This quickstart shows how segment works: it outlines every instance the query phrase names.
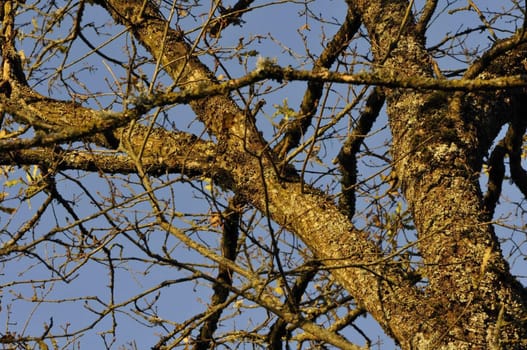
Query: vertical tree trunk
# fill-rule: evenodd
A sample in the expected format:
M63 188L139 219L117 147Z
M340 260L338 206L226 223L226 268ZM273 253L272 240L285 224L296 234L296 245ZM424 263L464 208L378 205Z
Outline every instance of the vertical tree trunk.
M509 267L503 258L494 232L485 215L478 179L483 157L481 144L481 118L467 114L474 111L466 108L466 99L475 97L462 93L424 92L405 89L392 89L386 92L389 118L393 139L391 152L395 161L394 169L414 218L419 238L418 246L424 265L421 270L427 282L425 292L430 312L424 316L418 331L404 347L422 349L474 349L501 348L516 349L525 348L526 318L525 291L509 273ZM397 72L413 79L432 76L431 58L425 50L424 39L417 31L411 16L403 23L409 4L405 1L353 1L351 5L359 12L373 42L374 55L382 73Z

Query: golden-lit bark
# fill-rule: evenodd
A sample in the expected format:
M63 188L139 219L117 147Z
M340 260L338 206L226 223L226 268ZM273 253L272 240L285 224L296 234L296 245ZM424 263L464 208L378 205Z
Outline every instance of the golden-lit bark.
M527 292L511 274L489 219L489 208L494 208L500 191L483 196L478 180L483 161L501 126L510 121L511 129L501 151L493 156L494 171L502 170L492 180L503 181L503 159L507 152L516 166L513 176L521 184L521 135L526 131L521 112L527 110L525 85L527 41L523 31L497 43L465 72L465 79L449 80L437 76L436 64L426 48L424 32L437 3L428 0L421 22L411 16L411 1L348 1L348 15L329 48L311 71L282 67L265 58L257 69L241 79L220 83L198 55L181 30L171 27L153 2L140 0L90 0L107 11L116 23L123 25L171 77L176 91L140 96L119 112L98 111L72 102L43 97L28 86L11 43L12 34L3 32L4 75L0 87L2 112L12 115L18 123L33 126L36 135L32 139L0 141L0 165L36 165L57 170L73 169L112 174L139 174L153 203L153 192L144 176L169 173L209 178L223 190L234 192L236 207L231 202L222 219L224 239L228 233L232 241L222 246L222 255L211 252L206 256L220 265L210 317L205 322L198 348L210 347L223 304L234 287L235 262L241 206L249 205L302 240L319 262L351 296L360 312L368 312L403 349L522 349L526 347L527 321ZM415 244L422 259L420 268L410 273L383 251L374 233L356 228L352 221L355 212L356 154L386 100L392 143L394 190L400 189L408 205L419 237ZM341 202L316 187L305 183L298 170L283 162L312 123L326 82L377 86L370 95L358 124L345 143L337 160L344 178ZM230 92L265 79L310 81L296 121L290 124L274 150L258 129L254 112L240 107ZM187 103L213 140L187 133L137 123L144 113L178 103ZM328 71L359 29L359 23L366 29L374 57L373 71L347 74ZM312 335L341 348L357 349L338 334L323 329L290 306L274 305L275 299L256 292L251 300ZM222 26L236 23L251 1L239 3L236 12L226 11ZM152 205L157 224L168 233L178 231L164 217L161 208ZM80 140L101 149L63 150L57 145ZM21 251L27 247L14 242L1 246L0 255ZM271 345L279 346L286 327L278 322ZM299 278L298 295L294 304L298 304L308 281ZM213 36L218 36L222 27L212 26ZM12 26L5 14L4 29ZM242 296L250 294L235 290Z

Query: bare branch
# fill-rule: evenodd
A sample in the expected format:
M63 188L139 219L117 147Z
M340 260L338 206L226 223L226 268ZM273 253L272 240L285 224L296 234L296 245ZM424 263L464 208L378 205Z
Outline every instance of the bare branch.
M317 110L320 98L322 94L323 82L315 81L310 81L305 92L298 114L292 122L288 126L282 139L275 148L276 153L278 154L280 159L284 159L287 153L293 148L297 146L302 136L306 131L311 122L313 116ZM343 23L314 64L313 72L322 71L330 68L337 59L340 54L345 50L360 26L360 20L355 12L349 7Z
M357 183L357 154L363 141L371 129L381 109L384 104L385 98L384 94L380 88L374 88L371 92L367 99L364 109L360 116L356 126L352 131L337 156L338 163L342 174L341 182L342 190L342 194L339 200L339 204L344 213L352 220L355 213L355 187Z

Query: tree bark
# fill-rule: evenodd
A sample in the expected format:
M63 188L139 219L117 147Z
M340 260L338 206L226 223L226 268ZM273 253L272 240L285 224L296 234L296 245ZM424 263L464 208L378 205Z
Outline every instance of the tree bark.
M511 96L503 93L495 108L485 109L484 94L425 92L408 89L386 89L389 119L393 137L392 154L396 161L395 170L413 215L419 235L419 246L424 266L420 271L428 284L422 288L415 287L402 271L384 261L381 253L365 232L358 231L330 200L313 188L304 189L296 175L290 174L286 179L276 172L276 159L255 127L253 116L239 109L229 96L221 95L191 101L190 105L211 134L217 135L220 145L215 160L218 168L229 169L229 183L223 183L274 220L299 236L327 268L331 268L336 278L404 349L490 348L494 347L521 348L526 345L521 342L526 331L526 296L522 287L512 277L502 256L494 233L482 212L482 196L475 176L480 169L484 150L495 134L481 129L490 124L504 123L493 114ZM380 73L390 75L399 72L414 79L432 77L431 60L411 16L406 16L408 3L404 1L354 1L349 4L360 16L370 35L376 60L382 67ZM130 27L134 35L156 59L160 59L168 72L183 91L197 91L200 87L217 84L213 75L192 53L192 49L177 31L166 27L166 22L150 3L143 7L143 1L96 1L108 10L115 20ZM469 98L480 98L485 115L472 116ZM513 56L520 59L522 51Z
M525 95L525 90L481 94L424 92L407 89L391 89L386 91L390 126L393 138L391 151L395 160L395 171L413 216L419 236L418 246L424 265L421 271L427 282L425 292L430 313L423 315L424 322L406 344L407 348L434 348L477 349L496 348L519 349L525 347L526 321L526 290L509 274L509 266L503 258L493 229L484 213L478 176L488 145L496 135L491 130L499 130L503 121L496 117L497 110L503 107L526 108L518 95ZM386 72L397 71L410 77L432 77L431 58L425 49L424 40L415 29L413 17L409 16L406 23L402 22L409 5L406 1L387 1L372 3L368 1L355 1L351 3L361 15L370 37L374 39L373 46L376 60ZM503 74L526 73L521 62L527 52L524 44L511 48L511 53L484 69L485 76L500 76L494 72L500 67ZM484 110L490 99L496 104L495 108ZM505 64L516 69L503 69ZM479 104L477 111L472 106Z
M208 176L302 239L325 268L330 269L337 280L403 349L482 349L493 348L524 349L527 330L527 295L523 287L511 275L492 227L489 223L478 181L483 158L501 126L508 122L521 120L521 111L526 109L524 88L482 92L425 91L417 89L387 86L383 89L393 139L391 148L395 172L415 222L422 267L418 270L423 279L419 285L385 255L368 233L357 229L331 198L316 189L304 184L295 172L280 172L280 161L256 128L254 116L248 111L240 109L227 93L190 100L190 105L198 118L217 141L216 145L200 140L196 136L157 129L153 131L133 122L142 110L134 110L111 119L76 105L44 98L30 91L21 81L10 93L17 103L1 100L8 112L19 116L21 121L55 133L58 141L81 136L102 146L123 151L122 157L93 157L88 153L70 153L68 159L55 149L19 151L0 157L0 165L16 158L18 163L38 164L38 159L59 157L63 168L104 169L110 172L134 172L135 164L123 154L135 154L145 144L142 162L149 174L169 169L185 174ZM433 79L432 60L426 49L422 31L411 16L408 2L398 0L376 1L348 1L351 13L359 17L369 34L375 59L377 76L390 78L399 75L414 81ZM213 74L195 55L180 31L171 28L152 2L140 0L98 0L93 2L105 8L116 22L124 24L170 75L181 91L196 94L202 89L219 84ZM523 63L527 53L525 38L518 36L504 42L499 42L467 72L467 78L477 77L486 79L527 73ZM281 147L283 154L298 141L296 136Z

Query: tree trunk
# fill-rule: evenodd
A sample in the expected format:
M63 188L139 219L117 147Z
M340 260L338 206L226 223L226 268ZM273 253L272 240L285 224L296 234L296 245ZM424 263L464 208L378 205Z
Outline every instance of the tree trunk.
M382 255L366 233L356 230L334 204L314 189L303 190L298 177L291 174L285 181L275 170L275 157L269 153L250 116L240 110L228 96L215 96L191 102L194 111L212 133L223 143L222 152L214 159L219 168L230 169L231 181L222 185L232 189L274 220L298 235L329 268L340 267L332 271L337 279L404 349L469 349L501 347L521 349L527 345L521 342L527 331L527 297L524 290L509 273L507 264L502 256L494 233L484 213L477 177L482 163L484 144L488 144L495 135L480 129L486 127L499 107L485 108L487 115L473 116L468 100L483 97L462 93L424 92L407 89L386 89L388 112L393 138L392 154L395 161L395 171L416 223L423 266L420 271L427 285L418 288L398 268L382 263ZM350 1L351 8L359 14L372 39L372 46L380 75L403 74L410 78L432 77L431 58L426 51L423 38L417 30L413 18L405 15L409 3L401 1ZM130 26L134 34L156 59L160 58L175 81L188 91L216 83L211 72L192 55L191 48L176 31L169 29L165 37L165 22L153 6L142 7L143 1L110 0L102 3L117 21ZM496 105L510 103L510 97L502 94ZM523 51L510 59L523 57Z
M114 120L83 107L26 94L23 87L13 84L12 102L0 95L3 105L8 113L32 116L39 113L48 116L40 125L41 129L58 131L64 124L86 128L77 132L101 146L114 149L119 145L131 154L147 145L144 155L155 163L148 171L163 171L161 164L189 174L207 174L220 186L235 193L238 200L251 204L284 228L298 236L336 279L403 349L525 349L527 329L527 292L511 274L489 219L491 212L480 189L478 179L486 153L501 127L507 123L511 124L511 134L525 127L522 112L527 110L525 89L470 92L427 91L407 88L384 88L392 137L391 151L394 173L414 220L418 237L417 245L420 256L419 283L385 255L369 234L356 228L350 220L351 213L344 213L329 196L305 184L294 171L281 171L280 154L275 154L263 138L250 111L242 110L228 94L220 94L192 100L188 103L207 130L217 141L217 145L182 133L176 136L165 130L152 132L143 126L131 124L132 130L123 128L143 110L134 110ZM368 32L374 57L375 74L380 77L404 76L410 81L434 77L433 59L427 52L422 28L411 15L408 1L389 1L347 0L350 11L359 18ZM195 94L205 87L219 86L213 74L193 53L193 49L178 30L169 28L153 2L140 0L93 0L108 11L116 22L124 24L169 74L181 91ZM524 62L527 57L526 38L518 34L508 40L498 42L466 72L465 77L486 79L527 73ZM121 155L111 164L84 162L89 170L105 168L109 171L133 172L136 167ZM60 163L65 167L79 168L82 161L72 156ZM283 144L280 152L286 153L298 138L300 133ZM28 159L39 158L39 153L25 152ZM112 129L111 135L101 135L100 130ZM9 161L18 160L16 155L9 155ZM182 149L191 144L195 146L192 150ZM316 332L314 327L304 330Z
M421 272L427 284L424 290L429 308L418 329L411 337L401 342L404 348L429 349L476 349L499 348L516 349L525 348L526 320L526 294L524 288L510 275L508 263L503 259L497 239L485 213L478 179L486 146L496 135L485 128L501 129L498 122L491 126L485 121L500 119L493 114L501 112L497 105L507 104L508 108L525 109L525 104L513 93L482 94L427 92L404 89L386 90L388 107L387 111L393 138L391 151L395 162L395 172L412 213L418 234L418 246L423 262ZM417 32L414 20L410 15L403 24L408 3L400 1L386 1L373 4L369 1L355 1L351 3L361 15L370 37L375 39L372 46L379 69L387 74L394 72L416 79L420 77L432 77L432 60L425 48L424 37ZM526 74L520 61L527 51L524 45L514 48L517 52L509 56L508 66L516 68L503 74ZM472 109L470 102L477 98L481 106L495 104L493 108ZM503 68L504 61L491 63ZM485 67L489 72L493 67Z

